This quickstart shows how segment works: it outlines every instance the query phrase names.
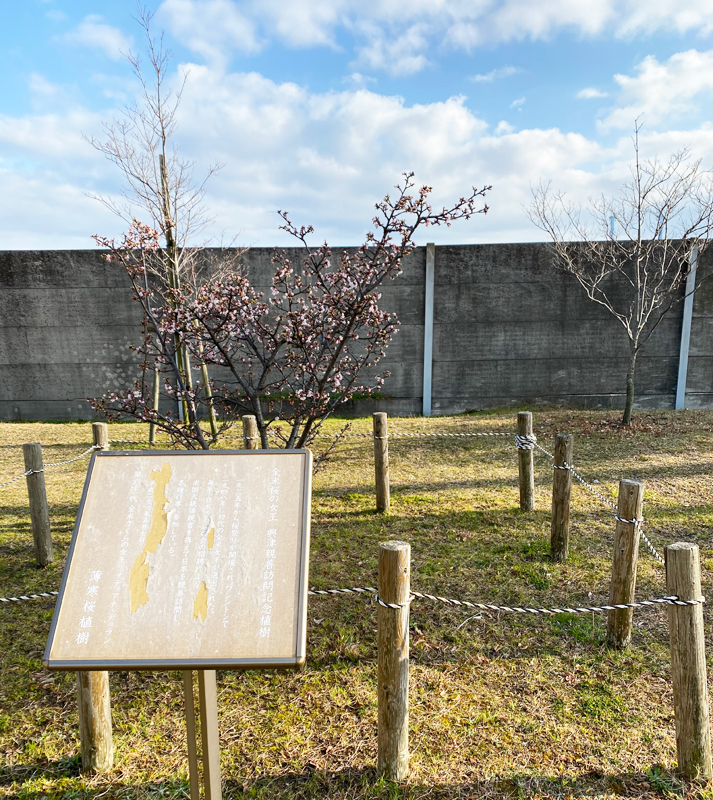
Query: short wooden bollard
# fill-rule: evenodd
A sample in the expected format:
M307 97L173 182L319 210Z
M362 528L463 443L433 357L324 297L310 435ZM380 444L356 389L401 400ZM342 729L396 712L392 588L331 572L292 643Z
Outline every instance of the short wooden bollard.
M93 445L102 450L108 450L110 445L109 443L108 428L107 423L95 422L92 425Z
M690 606L669 605L668 612L674 708L675 716L678 771L687 778L709 780L712 776L710 727L705 652L704 625L702 604ZM701 600L699 546L689 543L676 543L665 548L667 594L683 600Z
M634 602L639 544L639 533L633 521L641 519L644 488L643 483L625 479L620 481L619 488L613 558L612 578L610 587L609 604L624 604ZM621 649L628 647L631 639L633 616L633 608L609 611L607 623L607 645L612 648Z
M409 767L408 736L409 710L408 686L409 680L409 608L410 586L410 544L399 541L380 543L379 558L379 596L382 601L400 606L396 608L387 608L379 605L378 613L378 773L390 780L399 781L407 778Z
M256 417L253 415L244 415L242 417L244 448L250 450L257 449L261 449L261 445Z
M555 439L553 477L551 533L551 560L561 563L567 559L569 550L570 524L570 509L572 474L564 465L573 466L573 436L569 434L557 434Z
M23 453L26 472L32 470L26 477L32 530L36 563L42 568L53 561L53 551L49 513L47 498L41 445L37 443L28 443L23 445Z
M533 449L518 448L519 481L520 499L520 510L528 512L534 510L534 468ZM532 413L525 410L525 412L518 412L517 423L518 437L531 437L533 432Z
M113 747L110 690L109 685L109 673L105 671L83 671L77 673L77 687L82 769L88 772L97 773L106 772L113 767ZM108 427L106 423L96 422L92 424L93 444L102 450L109 450Z
M373 427L376 495L376 512L385 512L389 510L390 502L389 460L388 449L388 431L387 414L383 412L374 412L373 417Z
M108 671L83 671L77 673L77 685L82 769L88 772L97 773L106 772L113 767L113 748L111 710Z

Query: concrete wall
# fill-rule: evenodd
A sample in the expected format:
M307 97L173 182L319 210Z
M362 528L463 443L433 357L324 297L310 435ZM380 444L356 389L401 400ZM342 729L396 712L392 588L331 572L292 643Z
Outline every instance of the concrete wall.
M436 248L432 405L434 414L516 405L561 404L584 407L623 407L627 352L626 333L605 309L589 301L575 280L551 266L547 246L540 244L442 246ZM98 396L133 380L136 358L127 347L137 339L140 317L123 270L102 260L100 251L0 251L0 420L77 420L94 418L85 397ZM344 410L362 414L378 408L397 414L422 412L425 280L425 248L418 248L404 265L404 275L384 286L382 306L397 313L402 323L381 367L391 371L382 400L361 402ZM672 408L675 400L683 306L679 303L656 331L640 355L637 371L637 405L647 408ZM695 298L687 386L687 407L713 407L713 279L698 290ZM249 277L263 290L270 284L272 249L250 250L245 257ZM699 269L711 272L711 258L703 256ZM301 252L290 253L298 261Z

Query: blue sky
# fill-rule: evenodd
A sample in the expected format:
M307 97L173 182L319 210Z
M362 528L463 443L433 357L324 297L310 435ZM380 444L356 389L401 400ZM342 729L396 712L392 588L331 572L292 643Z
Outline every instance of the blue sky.
M172 78L189 71L174 141L181 154L195 162L197 178L216 160L225 166L208 184L205 203L214 222L205 235L261 247L285 242L275 210L288 208L295 222L314 225L317 237L338 245L360 243L376 202L406 170L414 170L417 180L434 186L434 201L448 202L476 185L492 184L489 215L449 229L428 231L422 238L460 243L539 240L543 238L524 213L532 185L547 180L576 200L614 191L627 178L634 119L643 121L641 144L643 155L664 157L687 144L707 169L713 166L713 0L482 0L155 0L147 5L173 54ZM122 52L142 52L144 44L131 1L29 0L4 5L0 42L0 249L92 248L91 234L117 235L125 226L89 194L117 197L122 185L120 173L82 138L101 135L101 126L136 96L137 86Z

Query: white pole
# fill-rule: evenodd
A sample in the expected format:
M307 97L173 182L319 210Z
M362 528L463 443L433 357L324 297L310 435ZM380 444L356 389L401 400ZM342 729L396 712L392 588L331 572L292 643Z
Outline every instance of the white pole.
M681 338L678 376L675 406L677 410L685 408L685 401L688 363L693 306L696 281L696 274L698 255L698 247L694 246L690 254L690 267L687 278L684 305Z
M423 403L422 410L423 416L431 416L432 386L433 331L434 290L435 274L435 243L427 243L426 248L425 308L424 317L424 351L423 374Z

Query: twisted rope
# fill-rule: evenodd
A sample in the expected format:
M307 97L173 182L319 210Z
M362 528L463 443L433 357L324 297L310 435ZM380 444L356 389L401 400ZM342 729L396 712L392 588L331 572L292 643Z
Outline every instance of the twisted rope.
M454 599L413 591L408 601L402 604L387 603L380 598L376 587L362 587L338 588L325 590L309 589L308 596L338 596L371 594L380 606L393 609L400 609L409 605L415 599L424 599L454 607L462 607L480 610L540 615L551 615L567 613L586 613L635 608L652 607L662 605L693 606L705 604L705 597L693 600L681 600L676 595L630 603L580 607L548 608L512 607ZM0 597L0 603L8 603L34 599L54 597L58 595L56 591L12 597Z
M374 438L379 439L437 437L455 437L460 438L464 437L513 436L512 432L481 432L453 433L398 432L389 433L387 437L376 436L372 433L337 433L333 434L323 433L315 434L313 438L341 439L346 438ZM240 434L220 437L226 440L242 440L246 438L251 441L260 437L245 437ZM112 444L131 444L146 445L147 441L123 440L119 441L112 441ZM267 435L271 438L280 438L276 432L268 431Z
M78 456L74 458L58 462L45 464L42 469L37 470L31 469L1 484L0 485L0 489L30 475L43 473L46 469L71 463L79 460L95 450L102 448L94 445L82 453Z
M617 513L617 505L598 491L588 482L570 465L565 461L563 466L552 464L553 468L563 470L568 470L577 480L582 485L606 505L615 510L614 516L616 520L634 525L645 545L651 554L661 565L665 566L665 561L645 534L641 526L642 519L627 520L619 517ZM554 461L554 456L542 447L535 441L534 446Z
M0 603L8 603L34 599L53 597L58 595L58 591L54 591L50 592L45 592L37 594L23 595L16 597L0 597Z
M515 434L515 441L517 449L522 450L532 450L536 447L541 447L537 444L537 440L535 434L529 434L523 435Z
M15 482L20 480L25 477L36 472L33 470L29 470L17 476L1 484L0 485L0 489Z
M404 604L389 604L382 601L378 596L378 590L373 587L354 587L325 590L311 589L307 594L314 595L351 595L371 593L375 595L378 603L385 607L397 609L408 605L415 599L424 599L454 607L463 607L482 610L527 614L539 614L550 615L568 613L588 613L633 608L642 608L663 605L696 606L705 603L705 597L694 600L681 600L675 595L625 604L617 604L598 606L554 608L536 608L501 606L454 599L413 591L408 602Z
M58 462L51 463L45 464L42 470L37 470L31 471L35 473L43 471L49 468L64 465L75 462L79 460L95 450L100 450L103 448L98 445L92 445L92 446L79 455L74 458Z

